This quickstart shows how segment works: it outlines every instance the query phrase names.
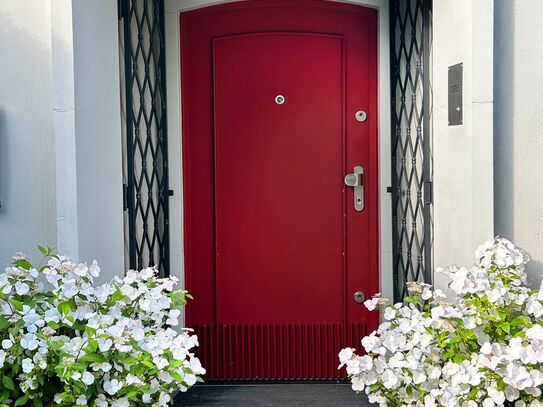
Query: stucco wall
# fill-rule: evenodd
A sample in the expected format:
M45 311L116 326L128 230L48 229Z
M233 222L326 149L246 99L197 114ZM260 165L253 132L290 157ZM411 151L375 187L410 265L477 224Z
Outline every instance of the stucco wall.
M124 274L124 245L122 179L122 155L119 68L118 23L117 2L109 0L95 0L91 1L71 0L73 21L73 45L76 155L79 257L83 260L97 259L102 267L102 279Z
M36 243L56 245L54 143L52 105L50 3L46 1L1 0L0 5L0 199L2 203L0 210L0 268L8 265L15 250L37 255Z
M493 83L492 79L493 43L493 0L440 0L433 2L433 120L434 138L433 142L434 164L434 220L435 234L434 245L435 267L454 263L464 265L472 264L474 247L493 237L493 121ZM463 124L459 126L448 126L448 66L463 62ZM435 275L436 285L443 286L447 283L441 276Z
M1 0L0 5L0 191L0 267L8 264L15 251L38 254L36 245L40 243L56 247L58 252L83 261L98 260L103 270L102 279L123 274L124 267L120 109L118 32L117 3L109 0L84 1L80 0Z
M495 2L495 23L494 36L495 58L494 80L495 98L495 113L494 117L495 139L494 159L495 163L495 217L496 233L508 237L532 254L533 260L528 268L532 283L539 284L543 270L543 140L542 132L543 120L543 71L540 64L543 59L543 27L541 23L543 14L543 0L500 0Z

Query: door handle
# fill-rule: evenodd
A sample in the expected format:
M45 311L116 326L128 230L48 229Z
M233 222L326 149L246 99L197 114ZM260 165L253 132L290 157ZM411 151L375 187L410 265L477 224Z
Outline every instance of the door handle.
M355 166L353 172L346 175L344 179L345 185L353 188L354 194L354 209L359 212L364 211L364 169L360 166Z

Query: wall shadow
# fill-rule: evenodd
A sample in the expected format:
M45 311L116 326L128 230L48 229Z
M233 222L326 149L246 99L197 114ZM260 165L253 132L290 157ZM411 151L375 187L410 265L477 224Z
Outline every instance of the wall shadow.
M496 235L501 235L510 239L515 240L514 181L514 124L513 120L514 104L514 74L515 40L514 23L515 25L514 0L496 0L494 4L494 79L493 87L494 91L494 111L493 115L494 141L493 151L494 155L494 230Z
M5 180L9 178L10 174L9 172L10 168L6 165L9 155L8 150L8 146L6 141L7 133L7 127L5 124L5 115L3 109L2 103L0 101L0 214L5 211L5 207L4 203L5 193L4 188Z

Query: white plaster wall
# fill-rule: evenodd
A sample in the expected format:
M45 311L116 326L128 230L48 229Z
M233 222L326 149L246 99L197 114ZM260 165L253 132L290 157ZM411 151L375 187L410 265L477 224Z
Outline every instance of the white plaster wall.
M470 265L473 260L473 251L480 243L493 237L493 69L493 0L440 0L433 2L433 127L434 131L433 148L434 170L434 252L435 266L453 264ZM463 62L463 126L448 126L448 66ZM447 283L441 276L435 275L436 286L443 286Z
M67 254L75 259L79 257L77 186L76 146L75 131L75 105L74 90L75 82L74 73L72 9L71 0L51 0L52 63L53 105L55 152L56 200L57 242L57 251Z
M51 65L51 18L50 1L1 0L0 5L0 200L2 204L0 211L0 268L8 265L14 252L22 251L36 258L38 253L36 245L40 243L55 246L56 242L54 138L53 131Z
M96 258L102 266L102 280L124 272L122 188L118 35L117 3L109 0L86 1L82 0L1 0L0 5L0 191L0 266L7 265L15 251L37 254L36 244L47 244L77 260L90 261Z
M539 285L543 271L543 139L542 135L543 119L543 72L541 65L543 58L543 27L541 23L543 14L543 0L500 0L495 2L495 27L494 32L495 62L494 74L495 98L495 114L494 118L495 140L494 160L495 164L495 229L496 233L507 237L528 251L533 259L528 268L531 283Z
M124 253L122 179L122 161L118 32L118 21L117 2L109 0L72 0L74 94L77 186L78 230L79 259L90 261L96 257L102 267L102 279L124 274Z
M180 49L179 16L180 12L235 0L165 0L165 13L166 55L168 94L168 147L170 188L174 190L174 196L170 198L170 228L171 274L179 277L181 286L184 278L183 235L183 211L181 147ZM343 2L362 5L377 8L379 12L379 56L379 82L378 86L379 110L379 175L380 241L380 281L382 294L388 298L393 298L392 261L392 241L391 196L385 190L390 185L391 173L390 150L390 102L389 19L388 0L348 0Z

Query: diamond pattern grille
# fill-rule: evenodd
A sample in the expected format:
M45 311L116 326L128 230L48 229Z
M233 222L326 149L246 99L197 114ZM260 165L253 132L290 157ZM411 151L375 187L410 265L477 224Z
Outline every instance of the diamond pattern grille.
M430 85L431 31L431 2L427 0L391 0L391 63L392 137L392 196L394 279L395 301L401 300L406 295L406 281L422 281L430 283L432 279L432 164L431 141L431 89Z
M169 231L168 222L169 210L168 169L166 119L165 51L164 36L164 6L162 0L120 0L119 7L120 15L121 57L123 93L124 137L126 156L124 160L126 227L126 246L130 268L139 268L157 265L164 276L169 274Z

